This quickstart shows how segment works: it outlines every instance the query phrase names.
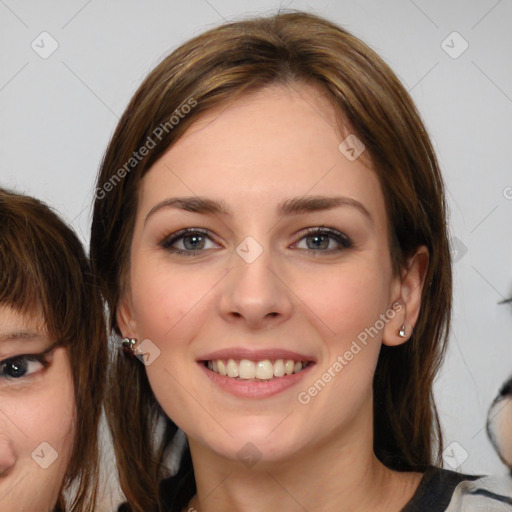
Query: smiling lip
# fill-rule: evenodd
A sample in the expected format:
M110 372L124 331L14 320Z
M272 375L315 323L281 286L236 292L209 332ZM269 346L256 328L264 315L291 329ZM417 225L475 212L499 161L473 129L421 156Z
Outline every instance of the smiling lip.
M208 378L218 387L234 396L241 398L262 399L276 395L290 388L299 382L310 372L316 361L314 357L287 350L277 349L251 350L240 348L225 349L210 353L196 360L198 365ZM279 359L309 362L309 364L299 372L270 380L244 379L236 379L218 374L206 367L206 362L220 359L225 360L233 359L238 360L247 359L252 361L275 360Z
M300 361L307 361L316 362L315 358L311 356L292 351L277 349L271 349L253 350L241 348L230 348L213 352L200 357L196 360L203 363L210 360L225 360L232 359L236 360L247 359L253 361L274 360L278 359Z

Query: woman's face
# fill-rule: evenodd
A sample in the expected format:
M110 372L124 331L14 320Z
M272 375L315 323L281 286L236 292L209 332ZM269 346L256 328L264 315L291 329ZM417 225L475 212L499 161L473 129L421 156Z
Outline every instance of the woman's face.
M392 276L384 198L376 174L362 163L357 147L342 145L332 108L314 87L297 84L293 87L269 87L218 111L207 113L151 168L142 181L132 243L128 291L120 306L118 318L124 334L138 338L152 389L166 413L188 435L190 444L228 458L284 460L327 441L371 436L372 380L382 340L397 345L396 332L404 321L406 308L391 309L395 300L403 300L401 283Z
M44 352L52 345L39 320L6 307L0 307L0 510L8 512L32 511L36 510L47 511L54 506L63 481L73 442L74 404L73 385L69 362L64 348L58 348L49 353Z

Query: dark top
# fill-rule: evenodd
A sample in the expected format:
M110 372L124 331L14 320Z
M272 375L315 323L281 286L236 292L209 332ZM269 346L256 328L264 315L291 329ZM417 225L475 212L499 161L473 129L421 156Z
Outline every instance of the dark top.
M472 476L434 467L430 467L425 471L423 476L415 493L408 503L402 508L400 512L418 512L422 511L437 512L445 512L452 499L455 488L463 481L479 479L479 476Z
M463 474L444 469L431 466L425 472L414 495L400 512L465 512L491 510L497 512L512 512L512 479L508 477L487 477ZM182 506L173 509L172 505L176 492L177 475L161 481L160 487L163 509L169 512L181 512ZM131 512L127 504L123 504L118 508L118 512Z

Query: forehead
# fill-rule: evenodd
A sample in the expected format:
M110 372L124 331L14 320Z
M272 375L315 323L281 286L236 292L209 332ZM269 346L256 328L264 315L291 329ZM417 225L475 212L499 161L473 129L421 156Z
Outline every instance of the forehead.
M351 162L339 148L340 144L351 131L341 132L334 108L317 87L304 84L282 85L269 87L201 115L182 136L147 173L142 182L140 200L141 210L147 212L153 204L170 196L198 195L221 199L235 206L262 206L276 204L286 197L308 195L333 195L339 193L366 203L378 219L385 217L384 202L377 174L368 166L369 158L364 154Z
M43 337L46 336L46 326L41 313L35 310L23 312L15 309L8 305L0 304L0 342L18 339L25 339L37 336Z

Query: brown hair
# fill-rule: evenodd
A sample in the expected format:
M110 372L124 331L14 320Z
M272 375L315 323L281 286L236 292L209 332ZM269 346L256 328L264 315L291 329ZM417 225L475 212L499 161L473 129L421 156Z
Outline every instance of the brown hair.
M55 511L94 511L98 484L98 446L97 431L102 405L107 353L106 329L101 298L94 284L88 261L80 241L70 228L45 204L36 199L0 189L0 303L25 314L41 314L50 338L66 348L73 377L75 404L75 437L68 467ZM73 502L66 508L63 492L73 486Z
M442 441L437 412L433 399L433 380L443 357L450 325L452 282L443 181L431 143L412 100L393 72L376 53L349 32L315 15L293 11L226 24L208 31L185 43L164 59L143 82L125 110L106 152L98 177L91 238L92 264L111 314L111 327L120 335L115 309L126 285L130 246L136 212L139 185L146 172L179 138L201 113L225 105L243 95L270 85L305 82L317 84L330 100L341 124L349 128L365 145L383 190L389 222L391 256L395 276L406 266L406 261L420 245L426 245L431 256L422 296L422 306L412 339L397 348L382 346L374 379L374 452L387 467L399 470L421 470L441 460ZM150 388L143 366L118 357L110 377L109 419L114 436L121 485L133 510L146 511L157 507L157 483L162 474L165 451L178 429L169 419L166 432L153 452L146 451L154 432L156 419L162 414ZM184 506L195 491L190 455L187 448L179 471L183 473L181 500L175 507ZM158 142L143 155L137 150L148 145L158 132ZM169 121L173 115L180 118L177 124ZM185 116L186 104L194 105Z

